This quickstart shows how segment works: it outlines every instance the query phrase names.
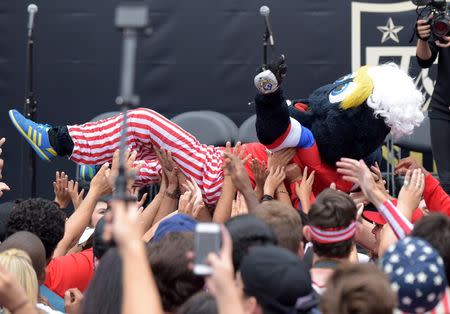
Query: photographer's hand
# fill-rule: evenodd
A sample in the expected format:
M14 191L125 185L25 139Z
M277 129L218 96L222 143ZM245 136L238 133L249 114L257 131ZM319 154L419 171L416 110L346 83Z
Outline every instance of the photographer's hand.
M427 20L425 20L421 19L417 21L416 26L416 33L419 39L426 42L430 37L431 35L431 26Z
M435 41L436 45L437 46L441 48L446 48L450 47L450 36L444 36L439 40L437 40Z

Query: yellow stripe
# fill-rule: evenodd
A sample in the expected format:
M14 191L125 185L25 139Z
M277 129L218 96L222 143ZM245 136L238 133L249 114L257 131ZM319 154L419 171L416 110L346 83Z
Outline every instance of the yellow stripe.
M29 126L27 135L29 135L27 136L31 139L32 132L32 128L33 127Z
M45 160L50 161L50 158L45 155L39 147L29 140L29 137L24 131L18 124L16 120L11 111L9 113L11 120L16 128L27 140L32 146L38 150L41 155ZM31 127L30 128L31 130Z
M52 148L47 148L46 150L54 156L57 156L57 152Z
M37 133L35 129L33 132L33 139L32 139L35 144L36 142Z
M41 144L42 139L42 135L40 132L38 135L38 146L42 145Z

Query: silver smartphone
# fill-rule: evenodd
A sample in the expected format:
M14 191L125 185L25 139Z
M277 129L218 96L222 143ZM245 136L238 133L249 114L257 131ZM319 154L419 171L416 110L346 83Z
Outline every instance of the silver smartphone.
M221 238L220 225L213 223L197 223L195 231L195 261L193 270L194 274L202 276L206 276L212 274L212 268L207 264L206 260L209 253L214 252L219 253L221 245Z

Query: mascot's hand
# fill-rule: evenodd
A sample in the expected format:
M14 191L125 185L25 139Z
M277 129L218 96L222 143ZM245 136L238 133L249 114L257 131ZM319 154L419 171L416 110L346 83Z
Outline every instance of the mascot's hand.
M259 92L263 94L267 94L275 92L281 84L283 79L286 75L287 71L287 68L284 55L281 55L278 60L267 65L263 65L262 67L258 69L257 74L254 79L254 83Z

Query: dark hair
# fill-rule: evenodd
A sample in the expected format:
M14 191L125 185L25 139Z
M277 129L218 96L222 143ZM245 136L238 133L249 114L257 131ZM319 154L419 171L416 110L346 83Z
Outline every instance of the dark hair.
M123 289L122 278L122 260L116 248L112 248L102 257L101 261L96 269L93 279L90 283L84 299L82 313L87 314L119 314L121 313Z
M187 232L176 232L168 234L159 241L150 243L149 246L149 258L155 281L160 294L164 310L169 312L173 312L187 300L191 296L202 289L204 285L204 278L196 275L188 267L189 261L186 256L187 252L193 250L194 244L193 233Z
M266 222L274 232L277 238L279 246L283 247L296 254L297 254L303 237L302 222L299 214L293 207L279 201L267 201L258 205L254 212L255 216Z
M109 242L105 242L103 239L103 235L105 224L105 220L103 216L102 218L100 218L95 228L93 236L93 251L94 257L98 258L96 259L101 259L103 255L107 252L110 247L114 247L115 245L114 241Z
M277 245L277 239L274 233L268 224L254 215L249 214L247 215L242 215L236 216L228 220L225 224L229 232L232 239L233 251L233 264L235 273L239 270L242 259L248 251L250 247L261 245L272 244Z
M197 293L188 299L176 312L176 314L218 314L218 310L216 301L214 297L210 294L206 292L202 291L202 292Z
M38 236L44 245L46 254L46 260L50 260L57 245L64 235L65 225L65 216L56 203L52 201L40 198L35 198L31 199L28 199L16 204L9 216L7 227L7 236L19 231L28 231Z
M410 235L414 237L420 237L428 242L438 251L439 255L443 258L445 270L448 282L450 283L450 218L444 215L436 213L434 213L424 217L415 224L413 229Z
M350 223L356 219L356 214L357 210L355 205L351 198L345 193L331 189L326 189L320 193L308 213L309 225L324 228L335 228L339 227L344 228L350 225ZM319 256L324 257L344 258L349 256L354 241L354 237L340 242L323 244L312 240L314 252Z
M330 314L334 313L347 314L359 313L364 314L392 313L396 305L397 298L395 293L391 289L387 275L376 266L370 263L358 264L352 264L342 264L336 268L327 283L327 289L322 297L320 306L324 314Z

